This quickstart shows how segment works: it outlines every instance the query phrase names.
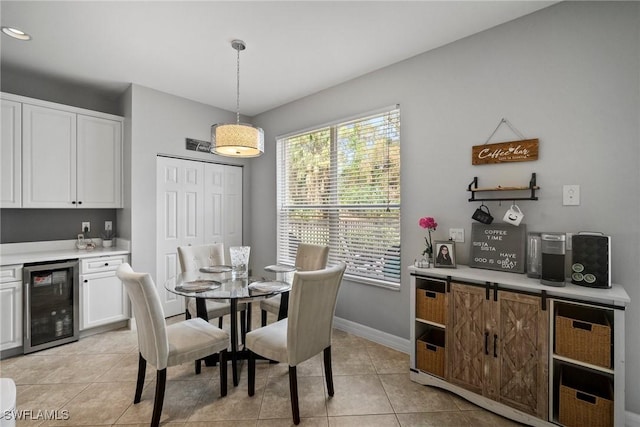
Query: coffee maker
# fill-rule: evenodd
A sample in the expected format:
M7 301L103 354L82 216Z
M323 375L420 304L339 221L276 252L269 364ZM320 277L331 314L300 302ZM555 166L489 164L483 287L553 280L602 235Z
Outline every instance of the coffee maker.
M566 235L563 233L541 233L541 251L542 257L540 278L540 282L545 285L560 287L565 286L565 273Z

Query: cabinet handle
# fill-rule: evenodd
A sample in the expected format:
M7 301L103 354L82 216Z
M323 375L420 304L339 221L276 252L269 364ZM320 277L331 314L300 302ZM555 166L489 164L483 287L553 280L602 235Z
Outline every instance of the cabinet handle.
M76 201L73 201L70 203L75 204L76 204Z
M82 204L82 201L78 201L78 204Z
M487 355L489 354L488 349L488 345L489 333L487 332L485 332L485 346L484 344L485 350L485 355Z
M425 291L426 297L430 298L435 299L437 296L435 292L426 291L426 293Z
M576 329L580 329L588 331L591 331L592 329L592 325L588 323L575 320L573 320L572 323L573 328Z
M596 404L596 397L579 391L576 391L576 398L578 399L592 404Z
M88 280L86 279L85 278L84 283L88 283Z
M108 266L109 266L109 263L106 263L103 265Z
M497 344L498 338L497 334L494 334L494 348L493 352L494 354L494 358L497 358Z

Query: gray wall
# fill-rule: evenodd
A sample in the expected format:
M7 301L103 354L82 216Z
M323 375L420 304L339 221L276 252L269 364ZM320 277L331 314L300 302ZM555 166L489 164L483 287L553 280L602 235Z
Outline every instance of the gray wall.
M113 230L118 233L118 228L115 209L0 209L0 243L33 242L37 241L70 240L76 239L77 235L82 232L82 222L91 222L91 229L90 233L83 233L86 238L100 238L103 230L105 221L112 221Z
M540 200L520 202L528 231L600 231L612 236L612 280L624 285L633 302L627 312L626 336L627 410L640 413L640 302L639 230L640 226L639 171L640 59L639 40L640 4L630 2L565 2L257 116L253 122L266 130L266 154L252 163L252 204L260 207L260 215L252 215L252 244L258 265L273 261L276 239L275 136L399 102L402 121L402 261L408 267L423 249L424 233L416 223L421 216L434 216L439 224L435 239L447 238L449 227L464 227L466 242L457 246L458 262L467 264L472 213L480 203L469 203L466 188L475 175L483 186L527 185L532 171L538 174ZM346 281L342 286L337 307L337 316L404 338L409 338L409 275L404 271L400 293ZM540 138L540 157L536 162L471 166L471 146L484 143L503 116L528 138ZM562 184L581 184L581 206L562 206ZM492 201L489 205L495 217L500 218L509 206ZM491 142L518 139L512 133L501 131Z
M43 100L116 115L122 115L123 113L120 97L126 86L120 89L114 88L110 91L98 90L90 86L42 75L26 70L19 70L3 65L0 74L0 86L2 91Z
M158 154L163 154L192 159L238 165L245 165L248 160L224 158L209 154L185 150L185 138L204 140L210 140L210 128L212 124L222 122L236 122L234 113L133 84L125 96L131 100L131 110L126 113L125 132L125 165L131 164L130 177L125 176L125 211L130 211L130 223L132 256L132 265L135 270L150 272L155 278L156 268L156 158ZM249 168L243 168L244 184L243 212L251 212L248 185L250 178ZM248 242L250 238L248 219L246 215L243 222L243 241Z

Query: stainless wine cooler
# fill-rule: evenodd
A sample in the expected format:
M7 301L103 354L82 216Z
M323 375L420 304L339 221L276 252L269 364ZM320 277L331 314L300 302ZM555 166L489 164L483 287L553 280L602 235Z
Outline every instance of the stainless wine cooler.
M77 260L49 263L25 264L23 270L24 302L24 353L30 353L66 343L78 340L79 332L79 268Z

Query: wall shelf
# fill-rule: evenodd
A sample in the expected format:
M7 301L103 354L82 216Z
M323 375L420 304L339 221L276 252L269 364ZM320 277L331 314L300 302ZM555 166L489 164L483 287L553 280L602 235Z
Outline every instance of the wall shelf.
M531 173L531 179L528 186L509 186L505 187L501 186L495 187L478 187L478 178L474 177L473 181L469 185L467 191L471 191L471 197L469 198L469 202L480 201L504 201L527 200L539 200L535 192L541 188L536 185L536 173ZM476 192L512 192L514 191L529 191L530 195L527 197L500 197L500 196L489 198L476 198Z

